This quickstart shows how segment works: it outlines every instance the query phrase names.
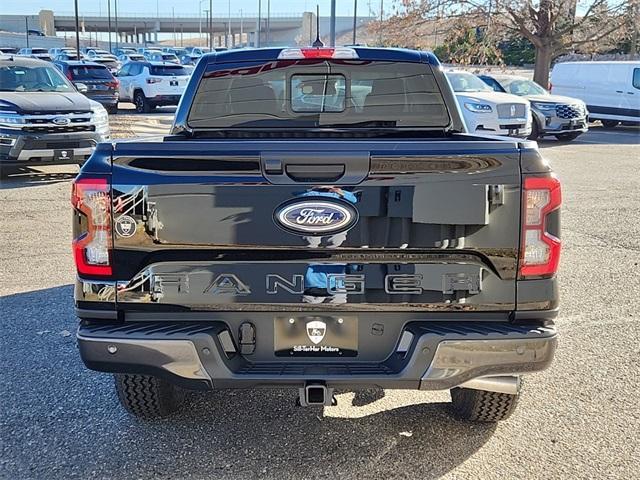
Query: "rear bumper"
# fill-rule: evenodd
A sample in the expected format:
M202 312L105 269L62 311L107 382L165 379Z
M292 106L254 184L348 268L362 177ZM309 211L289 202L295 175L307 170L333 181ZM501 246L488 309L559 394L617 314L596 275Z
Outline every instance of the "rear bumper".
M83 325L79 328L77 338L82 359L89 368L103 372L148 374L159 376L183 387L195 389L303 386L308 382L321 382L330 387L355 388L374 386L385 388L433 390L450 389L478 378L522 374L544 370L553 359L557 341L555 326L515 325L504 322L415 322L406 326L394 352L382 362L346 361L342 359L292 359L288 361L250 362L241 355L224 322L209 322L176 323L172 322L129 322L131 323Z

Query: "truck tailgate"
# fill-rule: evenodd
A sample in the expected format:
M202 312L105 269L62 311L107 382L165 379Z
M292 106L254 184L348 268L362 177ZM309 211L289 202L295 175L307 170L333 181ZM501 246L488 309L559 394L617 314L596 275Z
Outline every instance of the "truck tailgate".
M509 311L515 308L521 197L518 143L461 136L438 140L228 140L143 142L115 144L112 161L114 228L114 273L118 281L117 301L121 308L140 303L172 305L195 310L292 311L334 310L429 311ZM340 230L328 225L338 217L345 224Z

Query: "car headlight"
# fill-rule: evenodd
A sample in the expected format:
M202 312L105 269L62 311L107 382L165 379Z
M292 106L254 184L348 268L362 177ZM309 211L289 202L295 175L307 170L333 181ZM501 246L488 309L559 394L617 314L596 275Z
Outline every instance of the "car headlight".
M550 112L555 110L557 105L558 104L552 103L532 102L532 105L534 108L543 112Z
M468 103L464 103L464 107L468 110L475 113L489 113L493 110L491 106L487 104L481 103L476 103L470 102Z
M24 118L15 111L0 111L0 126L8 128L20 128L20 124L21 125L26 123Z
M108 114L106 110L102 105L98 104L92 108L92 121L95 126L96 132L103 134L108 135L110 131L109 126L109 121Z

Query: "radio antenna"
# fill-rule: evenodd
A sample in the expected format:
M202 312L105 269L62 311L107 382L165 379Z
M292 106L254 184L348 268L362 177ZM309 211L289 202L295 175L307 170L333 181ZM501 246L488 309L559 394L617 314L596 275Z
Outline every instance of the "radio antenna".
M316 47L324 47L324 43L322 42L320 38L320 34L319 11L319 6L317 3L316 8L316 26L317 34L316 39L311 46Z

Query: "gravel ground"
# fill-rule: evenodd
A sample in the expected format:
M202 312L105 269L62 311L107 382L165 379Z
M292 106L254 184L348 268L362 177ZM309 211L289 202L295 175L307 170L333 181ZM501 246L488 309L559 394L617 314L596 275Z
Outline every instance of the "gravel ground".
M3 214L0 218L0 323L0 479L112 478L357 478L638 478L640 406L633 392L640 390L637 362L640 352L640 174L639 130L630 129L608 132L596 128L574 143L542 142L543 150L564 182L563 240L565 245L561 265L562 315L558 322L562 335L556 361L547 372L528 377L518 411L507 421L496 426L468 424L451 419L447 413L447 392L375 391L339 394L338 406L321 409L296 409L291 391L238 391L191 395L185 413L158 422L143 422L126 415L118 405L109 376L86 370L80 362L74 339L76 323L72 308L73 265L70 253L69 198L70 167L50 167L45 174L27 173L3 182L0 195ZM157 120L115 116L114 132L139 132Z

